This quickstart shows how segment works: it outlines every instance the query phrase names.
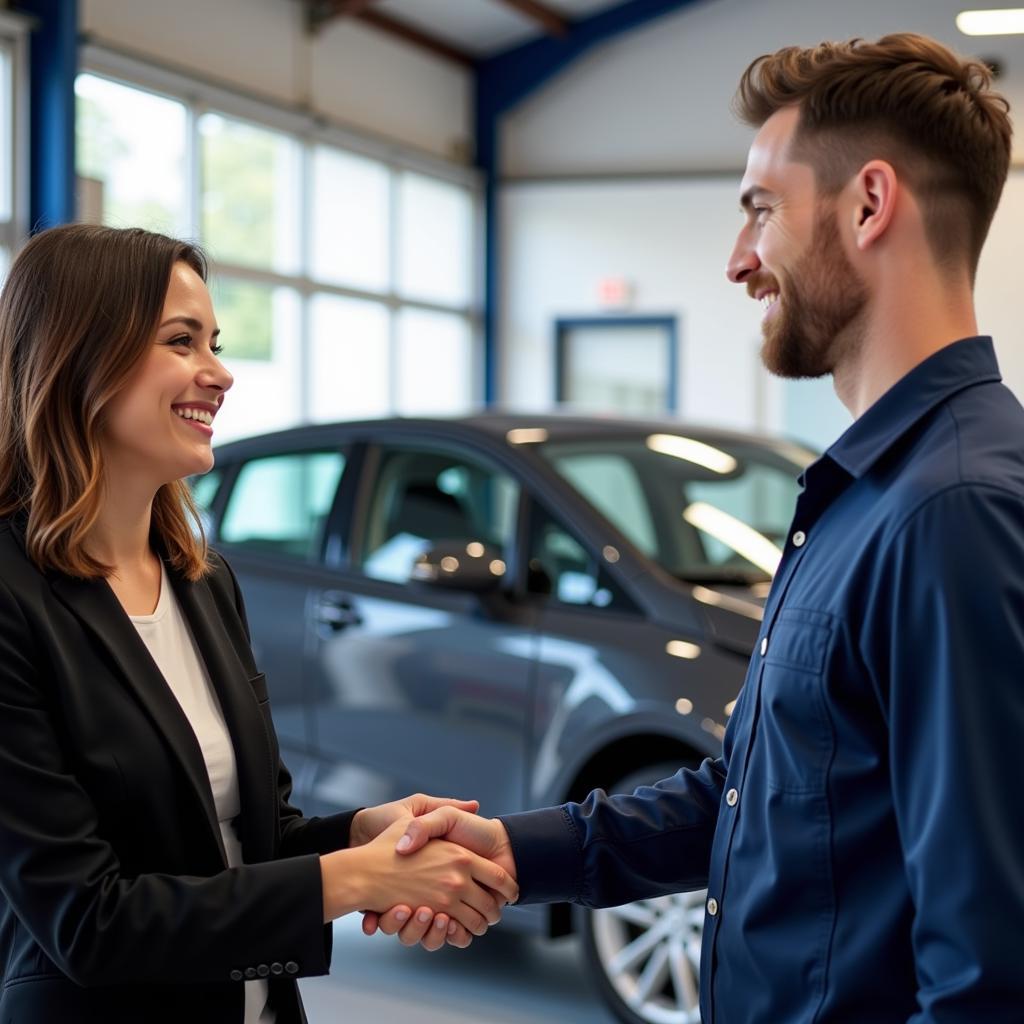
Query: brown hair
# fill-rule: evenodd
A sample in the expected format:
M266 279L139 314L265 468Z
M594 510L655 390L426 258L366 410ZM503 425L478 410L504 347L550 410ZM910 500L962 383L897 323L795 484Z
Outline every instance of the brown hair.
M856 39L840 43L826 42L812 48L788 47L756 59L743 74L734 102L735 111L747 123L757 128L783 107L799 105L800 119L790 155L812 165L818 185L827 196L837 195L861 165L874 158L888 159L919 200L936 262L947 267L967 264L972 278L1008 173L1012 132L1005 98L991 90L991 72L982 62L963 59L938 42L920 35L905 33L885 36L875 44Z
M30 240L13 262L0 297L0 516L27 514L27 551L37 566L82 578L106 577L112 569L85 553L84 540L99 514L103 484L103 463L100 443L107 404L126 385L152 343L159 322L173 266L181 260L206 281L208 264L201 250L194 245L140 229L117 229L87 225L68 225L44 231ZM207 548L198 513L183 480L162 485L153 500L152 533L177 569L194 581L208 571Z

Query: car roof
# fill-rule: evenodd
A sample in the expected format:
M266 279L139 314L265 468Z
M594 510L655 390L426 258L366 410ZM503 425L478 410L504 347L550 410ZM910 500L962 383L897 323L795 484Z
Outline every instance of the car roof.
M565 441L641 437L654 433L684 434L696 440L722 444L748 444L789 453L795 448L811 453L810 447L767 435L691 423L672 418L634 418L617 415L587 415L570 412L535 413L488 410L460 416L392 417L304 425L225 443L217 448L221 452L244 454L246 449L281 448L296 444L304 446L330 442L339 431L357 437L382 433L433 431L445 433L479 433L500 441L512 430L544 430L548 441Z

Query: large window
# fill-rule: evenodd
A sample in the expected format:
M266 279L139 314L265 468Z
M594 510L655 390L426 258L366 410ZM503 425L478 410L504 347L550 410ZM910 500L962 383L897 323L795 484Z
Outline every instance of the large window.
M471 407L479 397L479 318L476 291L478 187L471 171L421 160L330 130L302 116L260 105L87 47L84 72L76 79L80 219L117 226L140 226L200 241L213 261L211 288L227 365L237 381L218 419L218 441L303 422L379 416L458 413Z
M13 254L27 234L28 122L27 40L29 23L15 15L0 11L0 281L5 276Z

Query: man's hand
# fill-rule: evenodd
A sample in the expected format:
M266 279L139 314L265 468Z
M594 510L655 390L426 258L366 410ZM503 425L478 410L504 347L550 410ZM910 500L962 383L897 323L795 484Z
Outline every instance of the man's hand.
M453 807L472 814L479 809L479 801L472 800L466 801L453 798L440 798L417 793L400 800L360 810L356 813L351 824L350 847L361 846L373 840L393 823L401 819L423 815L445 806Z
M496 863L515 879L516 867L507 831L498 819L483 819L448 805L409 821L395 849L405 855L413 854L431 839L442 837ZM396 906L383 915L371 912L365 913L362 926L365 934L372 935L379 929L386 934L398 934L399 940L407 945L420 944L432 952L446 943L463 948L470 944L473 936L463 927L443 914L434 915L429 907L420 907L414 917L407 906Z

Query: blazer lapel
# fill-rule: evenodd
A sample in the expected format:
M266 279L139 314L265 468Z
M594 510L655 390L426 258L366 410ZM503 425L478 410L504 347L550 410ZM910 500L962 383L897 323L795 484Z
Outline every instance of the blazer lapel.
M276 765L263 716L250 680L254 673L230 639L208 583L201 581L192 584L168 566L168 574L183 613L189 624L219 700L235 751L240 797L239 836L246 862L266 860L274 856L274 838L277 834L277 806Z
M89 628L110 654L119 668L126 683L147 711L158 729L165 735L172 756L180 762L195 794L214 840L226 862L206 766L194 731L141 638L112 590L104 580L89 581L54 575L51 579L52 588L57 597Z

